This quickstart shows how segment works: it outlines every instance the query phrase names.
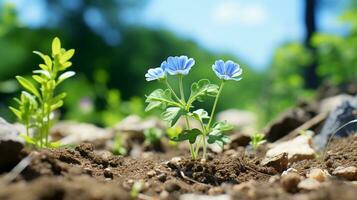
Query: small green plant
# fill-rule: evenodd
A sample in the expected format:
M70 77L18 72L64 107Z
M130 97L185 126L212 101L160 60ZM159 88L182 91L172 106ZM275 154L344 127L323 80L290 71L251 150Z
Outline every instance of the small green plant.
M57 147L59 144L55 142L51 143L48 141L49 133L51 126L51 121L53 117L53 112L62 106L66 93L56 94L56 88L65 80L75 75L75 72L71 71L64 72L73 64L68 60L73 56L75 51L74 49L66 50L61 47L60 40L56 37L52 42L52 54L49 56L37 51L33 51L43 59L44 63L39 65L40 69L33 71L32 79L39 85L38 89L31 79L27 79L21 76L16 76L17 80L26 91L22 91L20 98L15 98L19 108L9 107L11 111L15 114L19 122L24 124L26 128L26 134L22 134L27 143L41 148L46 147Z
M184 92L183 77L188 74L190 70L195 63L194 59L183 56L170 57L162 63L160 67L149 69L145 76L147 81L158 80L166 85L167 89L157 89L147 96L146 101L147 105L146 112L159 107L162 111L161 116L165 121L168 121L171 127L175 125L179 118L184 117L186 124L186 128L177 136L170 139L176 142L188 141L192 159L198 159L199 151L202 146L203 150L203 159L206 159L207 144L217 144L222 147L230 141L229 137L224 133L232 129L232 127L223 122L213 123L214 116L217 104L223 88L226 82L230 80L241 81L242 70L239 65L231 61L225 62L221 60L216 61L212 67L213 70L221 82L220 86L211 83L206 79L199 80L191 85L191 92L187 99ZM214 97L215 99L210 115L203 109L196 109L194 105L197 102L202 102L205 97ZM178 86L179 96L168 81L168 75L175 76L178 78ZM190 119L196 120L200 123L200 128L191 128L190 123Z
M134 198L138 198L139 195L141 190L142 190L142 188L144 184L142 180L138 180L137 182L136 180L132 186L130 193L131 197Z
M258 133L256 133L252 135L251 138L250 144L255 152L259 147L261 145L265 143L267 141L265 140L264 139L264 134Z
M152 145L158 145L156 144L160 143L161 137L162 139L163 134L162 130L157 128L149 128L144 130L145 142Z
M113 153L113 154L118 155L125 155L127 154L127 150L126 149L123 145L123 139L122 134L118 133L118 135L117 133L114 140Z

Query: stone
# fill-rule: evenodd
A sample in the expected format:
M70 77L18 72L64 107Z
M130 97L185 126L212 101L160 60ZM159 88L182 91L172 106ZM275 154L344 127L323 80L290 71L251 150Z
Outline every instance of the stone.
M327 178L327 174L321 169L317 168L313 169L312 169L307 173L307 177L315 180L320 182L324 182Z
M113 179L113 174L110 168L105 168L104 171L104 177L107 178Z
M298 172L295 168L289 168L283 172L282 175L282 176L287 174L291 172L299 173Z
M166 183L165 181L165 186L164 186L166 191L170 192L168 193L180 190L182 188L175 182L177 181L167 181Z
M247 135L248 136L256 132L257 117L255 113L249 111L243 110L233 109L229 109L221 112L217 114L217 117L218 121L225 121L229 124L234 126L236 130L239 129L242 133Z
M319 113L324 112L328 113L334 110L338 107L344 103L342 102L351 102L356 101L356 98L354 96L345 94L340 94L338 95L329 97L321 100L320 102Z
M20 134L16 127L11 124L7 122L2 118L0 116L0 168L0 172L11 169L21 160L20 153L23 148L25 143L23 139L19 136Z
M332 173L332 175L344 178L351 181L356 181L357 179L357 167L352 166L348 167L344 167L340 166L341 167L337 167Z
M314 137L314 145L320 150L324 148L331 136L338 137L346 137L357 132L357 121L347 125L346 124L352 121L357 119L357 96L351 99L345 99L337 108L330 112L329 116L328 116L323 125L319 134Z
M288 154L288 158L289 164L293 163L294 162L303 160L307 159L311 159L315 158L315 151L311 146L312 141L312 137L308 135L301 135L293 139L279 143L275 145L275 146L268 150L265 157L268 158L272 158L279 155L283 153L287 153Z
M275 156L267 158L264 159L261 163L263 166L272 167L278 172L282 172L287 169L288 165L288 155L285 151L284 153L279 154Z
M155 128L165 128L165 127L162 121L157 118L149 118L144 120L140 117L136 115L131 115L125 118L114 126L113 130L115 131L113 132L122 132L139 133L143 133L146 129Z
M317 109L315 104L309 104L305 102L300 102L298 106L296 108L290 109L286 111L281 114L272 122L265 128L264 127L264 131L266 138L269 142L273 142L283 137L291 132L306 122L314 117L317 113L318 107Z
M283 187L285 191L295 193L293 192L297 192L297 187L300 182L301 178L301 177L298 173L292 172L290 172L286 174L281 176L280 183L282 187Z
M79 123L67 121L64 121L59 123L51 129L51 136L52 136L54 140L60 140L61 144L79 144L85 142L95 142L99 140L108 140L112 139L114 135L113 134L112 132L106 129L98 127L92 124L84 123Z
M180 167L180 163L182 159L180 158L182 157L174 157L169 161L168 161L167 165L172 169L179 169Z
M156 174L157 173L153 170L149 170L151 171L147 172L147 176L150 178L155 176Z
M319 189L319 188L321 185L321 183L315 179L310 178L306 178L308 179L305 179L299 182L299 184L297 186L299 190L301 190L310 191Z

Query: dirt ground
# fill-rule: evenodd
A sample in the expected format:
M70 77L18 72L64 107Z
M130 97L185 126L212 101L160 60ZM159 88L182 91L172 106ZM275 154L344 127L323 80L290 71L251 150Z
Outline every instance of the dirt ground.
M59 149L25 150L21 153L24 158L29 155L32 159L30 164L10 183L6 181L8 173L2 173L0 180L0 200L47 200L51 199L68 200L119 200L132 198L131 191L134 184L140 182L141 186L139 198L144 199L178 199L181 194L192 193L213 195L228 194L234 199L267 199L326 200L330 199L351 200L357 198L357 186L355 182L332 177L325 181L318 190L306 191L301 190L289 191L284 187L284 183L279 179L280 175L274 168L261 166L262 157L249 156L236 149L229 149L219 154L209 154L207 161L192 161L188 156L177 151L167 151L166 153L148 152L139 158L117 156L105 151L95 151L92 144L86 143L73 148ZM357 137L350 136L349 138L335 139L330 144L324 161L321 154L318 159L306 160L295 163L291 167L297 170L298 174L304 178L310 169L317 168L327 170L330 174L339 166L357 166Z

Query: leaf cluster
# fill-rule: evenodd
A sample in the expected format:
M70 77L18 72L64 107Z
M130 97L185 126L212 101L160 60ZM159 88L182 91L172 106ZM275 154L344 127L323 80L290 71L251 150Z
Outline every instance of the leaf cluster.
M18 108L10 107L10 110L15 114L19 121L25 125L26 129L25 140L29 143L41 147L46 146L48 147L57 145L48 144L48 137L50 126L51 126L52 112L63 105L63 100L66 96L66 93L55 94L55 90L57 86L67 79L75 75L75 72L65 70L73 64L69 61L75 53L74 49L66 50L61 47L60 40L56 37L52 42L52 51L51 56L42 53L38 51L33 52L42 58L43 63L39 64L39 69L33 71L32 80L21 76L16 76L16 78L19 83L24 89L21 94L20 98L14 98L18 105ZM34 134L30 136L30 129L34 129Z

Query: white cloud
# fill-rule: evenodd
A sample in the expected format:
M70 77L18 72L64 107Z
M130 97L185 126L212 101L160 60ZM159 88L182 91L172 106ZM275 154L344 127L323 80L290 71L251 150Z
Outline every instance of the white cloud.
M267 21L268 14L266 8L262 4L254 3L243 3L236 1L225 1L216 6L213 11L212 16L215 22L223 24L242 24L246 25L251 26L259 25Z

